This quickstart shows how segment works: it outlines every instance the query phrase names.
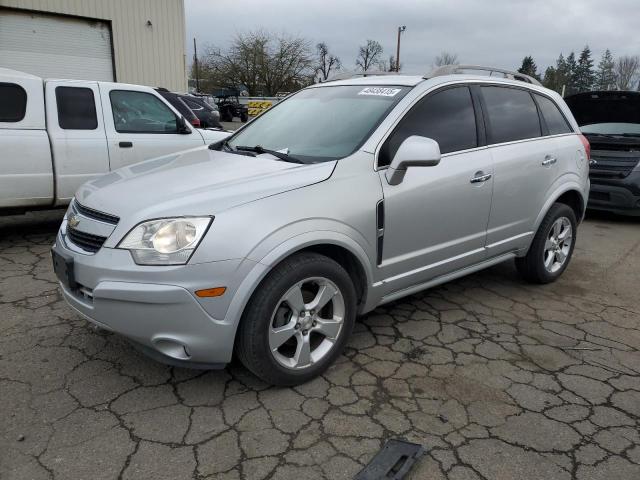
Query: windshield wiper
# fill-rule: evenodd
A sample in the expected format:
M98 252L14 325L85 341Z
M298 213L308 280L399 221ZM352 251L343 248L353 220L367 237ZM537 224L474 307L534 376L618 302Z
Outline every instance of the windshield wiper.
M291 163L306 164L307 162L283 152L267 149L259 145L253 147L249 146L236 146L235 149L240 151L253 152L259 154L269 154L283 161L289 162Z

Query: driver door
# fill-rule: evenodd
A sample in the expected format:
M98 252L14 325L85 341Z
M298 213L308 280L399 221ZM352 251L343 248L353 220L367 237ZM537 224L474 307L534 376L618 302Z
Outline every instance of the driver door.
M180 116L162 98L143 87L137 88L131 85L124 86L100 84L111 170L136 163L141 161L203 145L203 138L189 126L190 133L186 134L178 132L178 120Z
M476 102L467 86L453 86L435 91L422 98L403 118L382 146L378 158L379 173L384 195L384 223L382 249L378 271L388 293L419 284L480 262L486 258L485 243L492 196L493 172L492 158L484 144L483 124L477 121ZM432 167L410 167L400 185L390 185L383 168L389 165L401 143L412 134L427 137L438 142L442 156L440 163Z

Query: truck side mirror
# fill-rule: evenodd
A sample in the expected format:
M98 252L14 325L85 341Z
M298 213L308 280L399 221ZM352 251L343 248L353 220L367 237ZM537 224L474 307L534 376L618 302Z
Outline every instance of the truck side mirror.
M177 126L177 130L179 134L191 134L192 132L191 128L188 125L188 123L184 116L181 116L176 119Z

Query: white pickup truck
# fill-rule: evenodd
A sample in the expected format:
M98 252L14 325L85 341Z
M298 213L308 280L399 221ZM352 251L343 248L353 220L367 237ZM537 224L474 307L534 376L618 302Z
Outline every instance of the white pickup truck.
M227 136L229 132L195 129L165 100L153 88L127 84L77 80L49 80L0 67L0 214L62 206L68 203L80 185L96 177L126 165L215 142Z

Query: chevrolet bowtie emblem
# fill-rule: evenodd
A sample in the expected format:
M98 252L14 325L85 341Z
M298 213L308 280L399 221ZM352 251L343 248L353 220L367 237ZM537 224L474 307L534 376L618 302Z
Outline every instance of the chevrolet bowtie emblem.
M75 228L80 222L79 218L74 214L72 214L68 219L68 223L70 227Z

